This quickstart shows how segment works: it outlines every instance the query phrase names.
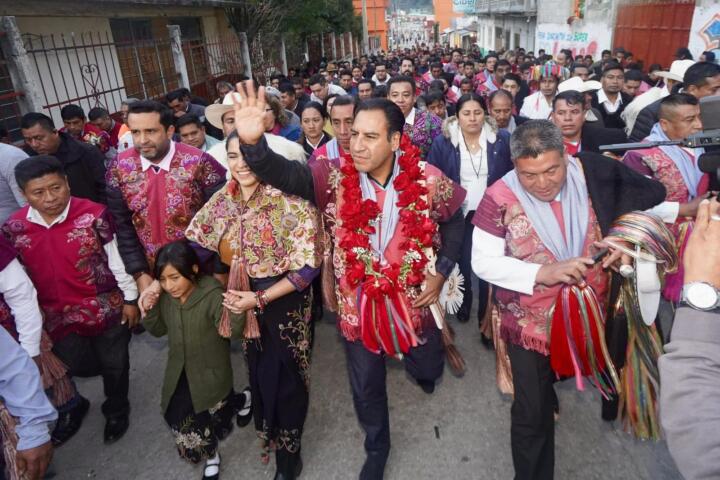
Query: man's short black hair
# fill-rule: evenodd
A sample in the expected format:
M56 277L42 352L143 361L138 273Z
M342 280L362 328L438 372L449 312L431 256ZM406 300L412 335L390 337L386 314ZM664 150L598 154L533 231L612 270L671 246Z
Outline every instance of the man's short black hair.
M465 67L470 66L474 68L475 67L475 63L472 61L467 61L463 64Z
M357 84L358 88L359 88L360 85L368 83L371 85L371 89L374 89L376 86L375 82L373 80L369 79L363 77L363 78L359 80Z
M179 88L167 93L165 97L166 102L170 103L176 100L180 100L181 101L187 97L189 101L190 94L189 90L185 88Z
M387 68L387 67L386 63L382 61L379 61L375 63L375 67L377 70L377 67L383 67Z
M436 90L430 90L423 96L426 106L429 106L435 102L440 101L444 104L446 104L445 96L444 96L443 92Z
M496 65L496 69L499 66L512 66L508 60L504 59L499 59Z
M25 188L30 181L51 174L57 174L63 177L67 177L62 163L57 158L51 155L39 155L26 158L21 161L16 165L14 170L16 182L21 190L25 191Z
M509 80L516 82L518 86L522 86L522 81L519 75L518 75L514 73L507 73L503 78L503 82Z
M372 98L359 103L355 110L355 118L361 111L382 111L387 121L388 127L387 138L390 139L394 133L398 132L402 135L405 122L405 117L400 108L388 99L384 98Z
M604 49L606 50L602 50L601 55L602 56L607 55L605 54L609 55L613 55L612 54L611 50Z
M502 89L498 89L493 92L488 96L488 99L487 104L489 109L490 107L491 109L493 100L499 96L502 97L506 97L511 103L512 105L513 99L513 98L511 94L507 91Z
M353 105L353 106L357 105L358 100L356 96L350 95L337 95L332 107L339 106Z
M105 109L101 107L93 107L88 113L88 118L91 122L99 119L104 118L109 116L109 112Z
M201 129L203 128L203 124L200 120L196 115L189 114L185 114L179 118L175 122L175 126L178 131L183 127L189 125L193 124L197 126L197 127Z
M553 111L555 111L556 105L559 100L563 100L569 105L580 105L583 109L585 101L585 97L583 93L573 90L568 90L557 94L554 98L552 104Z
M608 72L616 70L619 70L624 72L624 69L621 64L615 61L611 61L607 63L606 63L602 70L602 77L604 77Z
M576 62L571 65L571 73L574 73L576 69L581 68L588 70L589 70L589 67L583 63L579 62Z
M174 115L171 109L170 109L161 103L153 100L144 100L133 103L129 106L128 113L128 119L131 114L152 113L158 113L160 117L160 122L166 130L174 124Z
M350 70L344 69L340 71L339 77L348 76L352 77L352 71Z
M302 78L297 77L293 77L289 79L291 84L294 85L302 85L303 83L303 82Z
M714 77L720 74L720 65L708 62L699 62L694 64L687 69L683 78L683 84L685 88L691 85L698 87L701 87L707 84L709 79Z
M387 85L378 85L373 88L372 97L373 98L386 98L388 93L388 89Z
M79 105L71 104L63 107L60 113L63 121L68 121L74 119L86 119L85 114L83 109Z
M438 62L435 62L430 65L431 70L434 69L439 68L441 71L443 68L443 67L442 63Z
M391 90L392 85L402 83L407 83L411 85L413 95L415 95L416 89L416 84L414 78L408 75L398 75L393 77L387 82L388 92Z
M309 86L315 85L316 84L320 84L321 86L325 86L327 82L327 80L325 76L319 73L314 75L309 79Z
M674 93L667 96L660 101L660 106L658 116L658 118L667 120L674 109L679 106L690 105L694 106L699 104L699 100L692 95L685 93Z
M287 81L283 81L278 85L278 90L282 93L284 93L291 96L296 96L296 91L294 87L293 83Z
M636 69L631 69L626 71L625 70L624 79L626 81L642 81L643 77L643 75L641 71Z
M33 127L36 125L40 125L44 129L48 131L55 131L55 126L53 120L48 116L44 114L36 112L31 112L24 115L21 120L20 127L22 129L28 129Z

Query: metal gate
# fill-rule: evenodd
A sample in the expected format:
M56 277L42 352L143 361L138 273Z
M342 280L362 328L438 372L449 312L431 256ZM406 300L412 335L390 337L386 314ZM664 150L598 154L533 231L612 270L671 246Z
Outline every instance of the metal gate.
M22 116L18 102L18 98L22 96L22 93L15 90L3 49L0 47L0 128L4 129L7 133L10 141L15 142L21 140L20 127L20 120Z
M86 32L78 34L43 35L23 34L23 42L42 91L43 109L60 125L60 109L66 104L79 104L86 112L99 105L112 113L119 111L123 100L130 97L143 99L150 98L160 99L168 92L180 87L180 76L176 70L170 38L150 39L137 38L132 36L118 40L110 32ZM211 100L215 94L215 81L220 80L237 81L244 72L241 40L235 34L224 37L203 37L191 39L182 39L182 49L187 69L188 77L193 93ZM0 59L0 89L2 88L2 63Z
M642 60L646 68L653 63L658 63L664 68L669 68L677 48L688 46L689 34L696 0L637 0L629 2L624 2L619 6L614 34L613 48L621 47L633 53L635 59Z

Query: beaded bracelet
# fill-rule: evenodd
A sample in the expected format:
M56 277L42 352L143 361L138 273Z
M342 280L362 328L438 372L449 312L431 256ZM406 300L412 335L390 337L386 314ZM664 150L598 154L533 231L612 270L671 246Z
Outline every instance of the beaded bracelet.
M256 302L256 307L259 313L263 313L268 302L268 299L265 290L259 290L255 292Z

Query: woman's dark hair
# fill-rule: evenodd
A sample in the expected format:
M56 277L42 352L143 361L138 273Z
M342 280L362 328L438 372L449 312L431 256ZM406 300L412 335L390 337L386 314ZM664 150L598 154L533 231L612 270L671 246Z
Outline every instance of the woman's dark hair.
M57 158L51 155L39 155L26 158L19 162L14 168L15 178L16 182L21 190L24 190L29 181L51 174L57 174L63 177L67 177L63 166Z
M161 103L153 100L142 100L130 104L128 110L128 118L130 114L151 113L158 113L160 117L160 122L166 130L171 126L174 125L175 118L172 110Z
M282 104L279 98L273 95L266 93L265 97L267 105L271 108L273 113L275 117L276 122L280 124L281 127L286 127L290 122L290 118L286 113Z
M237 130L233 129L230 134L226 137L225 143L226 151L228 150L231 140L238 140L239 142L239 136Z
M389 140L394 133L398 132L402 134L405 123L405 117L400 108L391 101L385 98L372 98L359 103L355 110L355 118L357 118L358 114L363 111L381 111L384 113L388 126L387 138Z
M485 112L486 108L484 100L481 96L476 93L472 92L464 95L460 97L456 104L456 112L460 112L465 103L472 101L477 102Z
M327 111L325 109L320 103L314 101L310 101L304 105L300 113L300 117L302 118L302 114L307 110L313 109L319 112L323 119L327 119L328 117Z
M184 277L194 283L196 283L200 275L200 265L198 256L187 240L182 240L168 243L160 249L157 254L154 270L154 277L158 280L164 270L168 265L172 266ZM194 266L198 266L198 273L193 270Z

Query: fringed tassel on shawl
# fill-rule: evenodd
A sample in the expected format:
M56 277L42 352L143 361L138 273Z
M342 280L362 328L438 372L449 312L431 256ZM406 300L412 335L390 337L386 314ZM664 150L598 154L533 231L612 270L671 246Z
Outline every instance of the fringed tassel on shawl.
M26 478L25 474L21 476L17 474L17 460L16 458L18 437L15 428L17 422L7 409L2 401L0 401L0 439L2 442L2 451L5 461L5 477L9 480L22 480Z
M592 288L587 283L580 286L564 285L559 292L551 325L550 358L552 369L560 376L575 376L578 390L584 390L582 376L588 377L590 382L596 386L604 397L617 393L620 383L611 360L604 341L604 322L600 305Z
M249 278L246 271L244 263L238 255L233 255L228 281L227 290L251 291ZM256 339L260 337L259 326L254 310L249 310L245 312L246 321L243 336L247 339ZM218 333L225 338L230 338L232 334L231 318L232 312L225 306L218 328Z
M661 436L658 414L659 377L658 360L663 351L660 337L654 324L647 326L642 319L633 280L627 278L623 283L621 291L622 304L625 311L628 325L628 342L625 365L621 372L622 388L620 399L620 412L625 430L641 439L659 440Z
M58 407L63 405L70 401L75 395L76 391L74 385L67 374L67 367L52 351L53 345L49 336L44 329L41 334L40 355L40 361L41 377L44 390L51 390L52 394L50 399L54 406Z

